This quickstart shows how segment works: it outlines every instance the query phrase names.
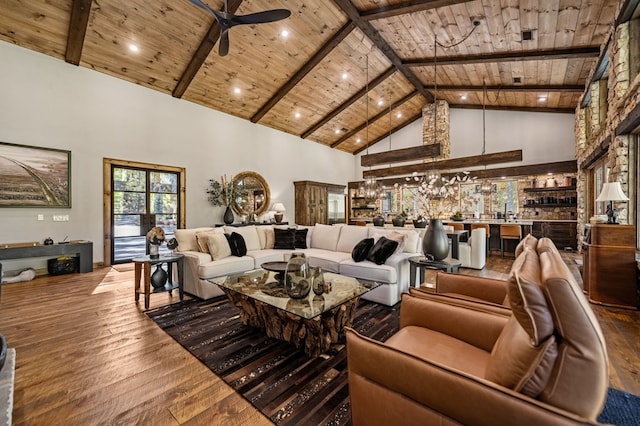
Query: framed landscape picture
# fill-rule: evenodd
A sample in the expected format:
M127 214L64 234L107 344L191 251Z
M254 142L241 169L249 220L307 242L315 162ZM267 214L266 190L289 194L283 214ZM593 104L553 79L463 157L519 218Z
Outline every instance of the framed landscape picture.
M0 207L52 207L71 208L71 155L70 151L13 144L0 142Z

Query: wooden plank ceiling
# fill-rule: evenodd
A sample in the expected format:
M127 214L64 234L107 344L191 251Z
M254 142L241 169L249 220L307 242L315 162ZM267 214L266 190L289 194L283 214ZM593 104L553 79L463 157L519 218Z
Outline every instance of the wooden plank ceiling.
M0 0L0 39L229 114L354 154L421 117L422 106L436 98L446 100L454 108L482 108L483 83L487 86L486 108L537 111L573 112L620 5L618 1L596 0L433 0L429 1L369 0L228 0L229 11L245 14L276 8L291 9L291 18L274 23L237 26L230 30L230 54L221 58L217 52L219 28L211 15L186 0ZM213 9L224 10L223 0L204 0ZM531 40L523 40L523 31L531 31ZM130 43L139 47L137 52L130 51Z

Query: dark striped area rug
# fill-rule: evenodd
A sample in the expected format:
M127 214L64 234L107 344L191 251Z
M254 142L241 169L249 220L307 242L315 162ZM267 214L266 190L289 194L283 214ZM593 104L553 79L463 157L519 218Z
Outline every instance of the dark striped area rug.
M346 349L344 337L325 354L312 359L288 343L267 337L262 331L241 324L238 315L238 310L224 297L207 300L190 300L147 311L147 315L178 342L275 423L281 425L321 424L346 425L351 424L347 378ZM361 300L358 306L352 327L361 333L382 342L398 330L399 305L389 307Z

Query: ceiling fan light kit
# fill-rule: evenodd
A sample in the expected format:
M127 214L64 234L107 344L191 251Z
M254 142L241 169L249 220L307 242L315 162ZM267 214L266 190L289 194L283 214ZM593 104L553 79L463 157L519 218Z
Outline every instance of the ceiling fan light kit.
M225 0L225 4L224 11L216 11L200 0L188 0L193 4L209 12L216 20L220 27L219 56L227 56L230 44L228 31L234 26L241 25L249 25L274 22L288 18L291 14L291 11L287 9L274 9L243 15L236 15L228 12L228 7L227 0Z

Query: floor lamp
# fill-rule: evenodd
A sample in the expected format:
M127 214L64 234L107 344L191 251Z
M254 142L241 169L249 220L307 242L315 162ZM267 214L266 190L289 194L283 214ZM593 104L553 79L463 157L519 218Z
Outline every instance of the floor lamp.
M616 209L613 206L613 201L628 201L629 199L624 193L621 187L620 182L613 182L609 183L604 183L601 192L595 201L602 202L609 202L606 212L608 219L608 224L618 224L617 219L618 214Z

